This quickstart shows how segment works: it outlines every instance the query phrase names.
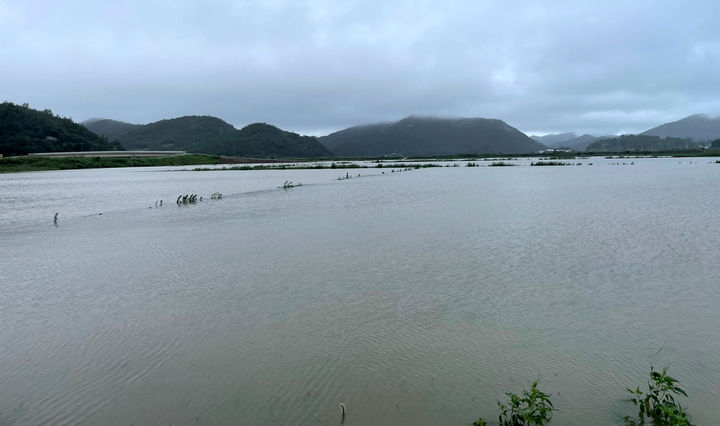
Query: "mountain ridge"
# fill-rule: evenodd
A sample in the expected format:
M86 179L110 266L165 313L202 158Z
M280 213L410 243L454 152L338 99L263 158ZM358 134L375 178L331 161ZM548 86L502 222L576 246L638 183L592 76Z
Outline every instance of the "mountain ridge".
M107 119L84 122L86 127L99 134L115 137L126 149L149 150L181 150L198 153L231 156L285 157L289 158L328 157L333 155L312 136L302 136L296 133L286 131L265 123L254 123L239 129L217 117L190 115L162 120L142 125Z
M640 134L644 135L679 138L690 138L699 142L706 142L715 140L720 138L720 117L711 117L707 114L694 114L675 121L662 124L645 131Z
M536 152L546 148L543 144L533 140L523 133L499 119L477 118L448 118L412 115L397 121L365 124L350 127L319 138L320 142L336 155L354 157L370 157L392 155L443 155L489 153L521 153Z

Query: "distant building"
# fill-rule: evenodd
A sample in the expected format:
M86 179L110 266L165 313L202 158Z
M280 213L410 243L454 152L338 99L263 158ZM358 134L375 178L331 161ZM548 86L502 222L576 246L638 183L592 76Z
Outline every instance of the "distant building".
M57 142L58 139L56 137L50 136L46 136L46 138L45 139L51 142Z

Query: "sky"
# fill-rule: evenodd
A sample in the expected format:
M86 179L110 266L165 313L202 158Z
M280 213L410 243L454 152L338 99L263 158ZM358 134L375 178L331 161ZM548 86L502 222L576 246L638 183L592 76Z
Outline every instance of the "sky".
M304 134L321 135L357 124L397 120L410 115L499 118L530 135L569 131L601 135L638 132L697 113L720 115L720 1L609 0L597 1L416 1L368 0L164 1L0 0L0 101L29 104L78 121L100 116L140 124L186 115L214 115L238 127L262 121Z

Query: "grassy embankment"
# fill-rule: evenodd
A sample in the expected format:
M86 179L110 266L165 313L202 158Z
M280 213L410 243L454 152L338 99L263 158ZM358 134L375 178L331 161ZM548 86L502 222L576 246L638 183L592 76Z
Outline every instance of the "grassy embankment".
M133 167L166 166L196 165L207 164L220 164L222 159L218 156L208 155L181 155L183 156L161 157L129 158L76 157L54 158L25 156L17 157L0 158L0 173L34 171L79 169L96 168Z

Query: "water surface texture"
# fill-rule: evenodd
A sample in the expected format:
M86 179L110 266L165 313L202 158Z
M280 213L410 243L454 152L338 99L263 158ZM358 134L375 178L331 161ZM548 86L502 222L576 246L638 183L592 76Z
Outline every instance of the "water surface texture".
M720 166L707 159L660 159L610 160L593 158L569 167L519 167L432 168L393 173L388 169L350 169L353 179L338 181L344 170L215 171L197 172L161 168L64 171L0 175L0 425L69 424L118 425L171 424L340 424L339 402L347 405L345 424L468 425L479 416L496 419L496 401L506 391L519 392L534 380L554 396L556 424L608 424L634 413L623 388L645 383L650 365L668 366L690 395L685 404L697 424L714 424L720 414ZM178 207L174 198L189 192L205 196L197 205ZM286 179L304 184L289 190L279 189ZM208 200L213 191L225 194L223 200ZM59 211L57 227L51 218Z

